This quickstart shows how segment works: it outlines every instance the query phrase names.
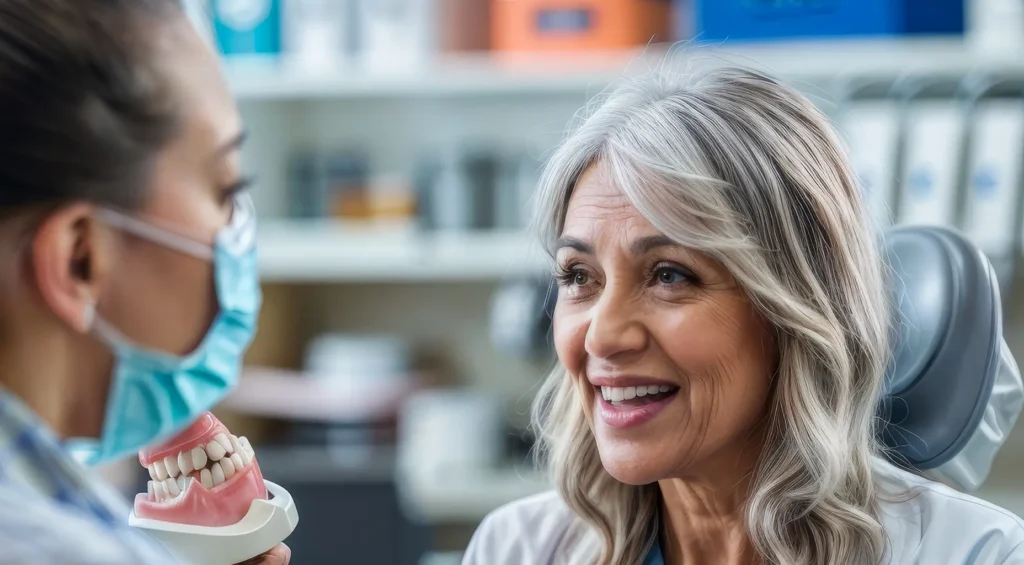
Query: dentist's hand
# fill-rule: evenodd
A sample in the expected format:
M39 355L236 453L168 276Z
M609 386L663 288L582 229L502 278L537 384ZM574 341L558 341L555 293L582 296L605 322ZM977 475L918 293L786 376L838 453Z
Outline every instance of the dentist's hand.
M268 552L259 556L246 561L240 565L288 565L291 557L291 551L286 545L281 544Z

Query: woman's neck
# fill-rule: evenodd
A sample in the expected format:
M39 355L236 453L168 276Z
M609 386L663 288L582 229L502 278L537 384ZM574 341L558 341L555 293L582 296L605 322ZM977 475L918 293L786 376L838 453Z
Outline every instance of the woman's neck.
M756 553L748 538L744 501L746 492L745 484L723 489L698 481L679 479L669 479L659 482L662 497L661 520L661 531L662 549L666 565L679 565L696 563L714 565L757 565Z
M764 445L764 429L746 438L736 449L729 449L703 462L699 473L688 473L680 478L673 478L659 481L662 502L661 513L661 544L666 565L677 565L698 563L712 565L758 565L762 562L750 540L746 517L746 504L756 466Z

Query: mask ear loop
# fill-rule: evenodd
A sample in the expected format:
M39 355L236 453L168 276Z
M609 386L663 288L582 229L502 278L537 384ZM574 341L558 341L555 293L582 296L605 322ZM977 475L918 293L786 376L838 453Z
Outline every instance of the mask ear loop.
M90 299L86 304L83 312L81 332L91 334L105 342L111 347L116 349L122 344L131 343L129 339L98 315L96 303L94 300Z
M92 332L97 319L96 308L96 302L90 298L86 303L83 311L80 330L83 333L88 333Z
M96 211L101 220L110 226L182 253L210 262L213 258L213 251L211 246L198 242L111 209L102 208Z

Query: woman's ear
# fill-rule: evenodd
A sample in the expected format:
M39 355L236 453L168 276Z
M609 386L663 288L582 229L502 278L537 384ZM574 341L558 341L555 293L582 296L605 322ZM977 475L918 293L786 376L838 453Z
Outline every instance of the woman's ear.
M84 333L91 329L93 309L113 260L114 248L109 238L109 232L95 218L93 205L78 204L59 209L45 217L39 225L32 240L31 251L31 268L36 287L43 301L60 320L75 330Z

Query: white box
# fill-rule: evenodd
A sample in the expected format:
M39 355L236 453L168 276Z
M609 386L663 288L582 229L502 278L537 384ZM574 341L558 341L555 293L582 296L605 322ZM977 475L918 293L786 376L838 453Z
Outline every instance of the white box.
M901 122L901 112L897 102L890 100L854 101L845 110L840 125L849 146L851 164L858 177L866 207L879 228L883 229L892 225L898 175L897 164L897 154Z
M347 62L353 29L351 0L287 0L282 7L282 33L283 47L288 61L293 65L304 70L330 72Z
M367 71L382 72L418 70L435 57L438 43L437 8L436 0L355 0L356 13L359 41L359 59Z
M962 155L966 119L964 106L953 100L912 102L907 110L904 164L900 187L900 200L898 224L934 225L954 227L959 197L959 171Z
M979 103L972 121L972 138L967 171L968 196L964 227L967 234L989 255L1006 255L1015 247L1022 160L1024 156L1024 104L1016 100L987 100Z

